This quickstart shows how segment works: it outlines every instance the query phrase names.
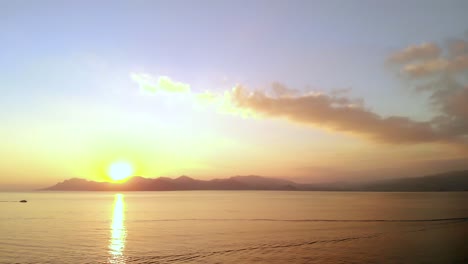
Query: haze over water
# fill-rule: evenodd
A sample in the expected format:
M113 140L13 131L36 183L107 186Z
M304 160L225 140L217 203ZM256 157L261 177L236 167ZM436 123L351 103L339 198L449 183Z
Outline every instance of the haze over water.
M117 194L104 192L57 192L0 193L0 237L0 263L251 263L325 263L466 263L468 259L468 204L468 193L379 193L333 192L226 191L134 192ZM7 202L28 199L29 203Z

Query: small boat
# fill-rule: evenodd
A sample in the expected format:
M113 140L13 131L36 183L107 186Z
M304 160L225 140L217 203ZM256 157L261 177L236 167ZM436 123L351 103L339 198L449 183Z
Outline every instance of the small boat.
M20 200L19 202L23 203L27 203L27 200Z

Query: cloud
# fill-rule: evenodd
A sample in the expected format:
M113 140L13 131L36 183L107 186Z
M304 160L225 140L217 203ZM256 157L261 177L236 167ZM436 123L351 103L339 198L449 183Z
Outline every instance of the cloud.
M252 93L247 89L241 86L237 86L232 93L233 104L237 107L250 110L265 117L278 118L284 118L288 120L313 126L320 126L343 132L350 132L367 136L377 141L396 144L409 143L440 142L446 142L456 140L456 139L437 131L430 122L421 122L412 120L406 117L395 116L383 117L363 107L361 100L354 100L346 97L329 95L321 93L311 93L294 96L270 96L263 92L256 91Z
M461 72L468 69L468 55L459 55L452 59L439 58L413 63L409 63L403 66L402 72L406 75L412 78L418 78L447 72L452 73L456 73Z
M429 75L435 73L436 73L447 68L449 64L446 60L442 59L432 59L434 60L430 60L417 63L408 64L403 67L402 72L407 75L413 78L417 78Z
M452 60L450 62L447 67L448 70L454 72L464 71L464 70L468 69L468 54L464 54L456 57Z
M160 90L172 93L187 92L191 99L192 103L206 107L213 106L218 112L246 116L257 116L269 118L281 118L298 123L329 128L334 130L365 135L377 141L389 143L414 143L444 141L448 139L434 131L430 123L413 121L407 118L394 116L390 117L382 117L364 107L363 99L352 99L345 96L350 89L335 90L329 95L318 92L302 93L298 90L289 88L279 83L273 83L269 89L261 91L252 91L240 85L235 86L231 91L225 91L221 93L205 92L198 93L189 91L189 85L176 82L167 77L160 77L156 78L148 74L140 73L135 73L130 76L139 85L142 90L154 93Z
M387 61L394 63L405 63L411 61L437 58L441 54L441 50L436 44L432 43L425 43L418 45L412 45L400 51L396 52L389 57Z
M449 42L445 49L444 56L442 56L442 51L439 47L438 57L421 61L405 60L392 60L393 54L388 59L401 68L401 72L407 77L415 91L429 95L430 104L437 113L431 121L432 126L443 134L448 137L464 139L465 143L468 137L468 51L468 41L461 39L457 39ZM411 46L395 54L401 54L411 49Z
M349 89L335 90L328 94L319 92L303 92L285 86L279 83L273 83L270 88L258 91L251 90L241 85L236 85L231 91L213 92L192 92L188 84L173 81L168 77L163 76L155 78L147 74L132 74L131 78L138 83L141 89L153 93L161 90L172 93L186 93L191 98L191 102L206 107L213 107L216 111L244 116L257 116L267 118L281 118L293 122L316 127L323 127L337 131L361 135L378 142L394 144L442 143L460 146L466 150L468 146L468 88L466 74L468 67L468 51L466 47L467 41L458 40L449 43L445 50L433 43L428 43L410 46L389 56L388 61L400 68L400 72L407 78L416 92L429 94L429 104L436 114L431 119L422 121L403 116L383 116L367 108L363 99L355 99L348 96Z
M456 56L468 53L468 41L466 41L461 39L457 39L449 42L448 47L450 57L451 56Z
M139 85L141 90L147 92L151 93L155 93L159 91L162 91L174 93L181 93L190 92L190 86L191 85L179 82L176 82L165 76L161 76L157 78L155 78L148 74L142 73L131 73L129 77Z
M280 83L276 82L274 82L271 87L271 89L274 95L279 96L294 96L298 94L298 91L289 88L285 86Z

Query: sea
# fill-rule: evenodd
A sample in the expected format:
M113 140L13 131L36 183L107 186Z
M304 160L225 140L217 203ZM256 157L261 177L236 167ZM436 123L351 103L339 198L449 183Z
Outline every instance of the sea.
M0 193L0 263L212 263L468 263L468 192L407 193L387 192L318 192L284 191L169 191L165 192L32 192ZM17 202L24 199L27 203Z

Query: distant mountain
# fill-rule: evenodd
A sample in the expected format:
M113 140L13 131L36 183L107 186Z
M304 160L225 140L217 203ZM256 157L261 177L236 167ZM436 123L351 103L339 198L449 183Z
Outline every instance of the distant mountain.
M306 189L305 185L297 184L293 182L284 180L255 176L236 176L225 179L199 180L191 178L187 176L181 176L175 179L162 177L152 179L136 176L123 183L118 184L114 183L89 181L83 179L73 178L56 184L42 190L63 191L161 191L184 190L287 190Z
M236 176L229 178L231 179L249 186L255 189L260 189L264 190L273 189L280 189L284 190L284 189L288 190L303 189L309 186L305 184L300 184L287 180L272 178L260 177L262 176L249 175L251 176Z
M181 176L174 179L165 177L153 178L145 178L138 176L133 177L123 183L118 183L98 182L75 178L64 181L42 190L57 191L165 191L188 190L286 190L309 191L468 191L468 171L455 171L434 175L412 178L405 178L373 182L364 184L345 183L341 182L330 184L301 184L286 180L280 179L257 176L236 176L224 179L202 180L194 179L187 176Z
M412 178L406 178L394 179L370 183L361 187L363 191L369 190L370 191L423 191L468 191L468 170L463 171L455 171L420 177Z

